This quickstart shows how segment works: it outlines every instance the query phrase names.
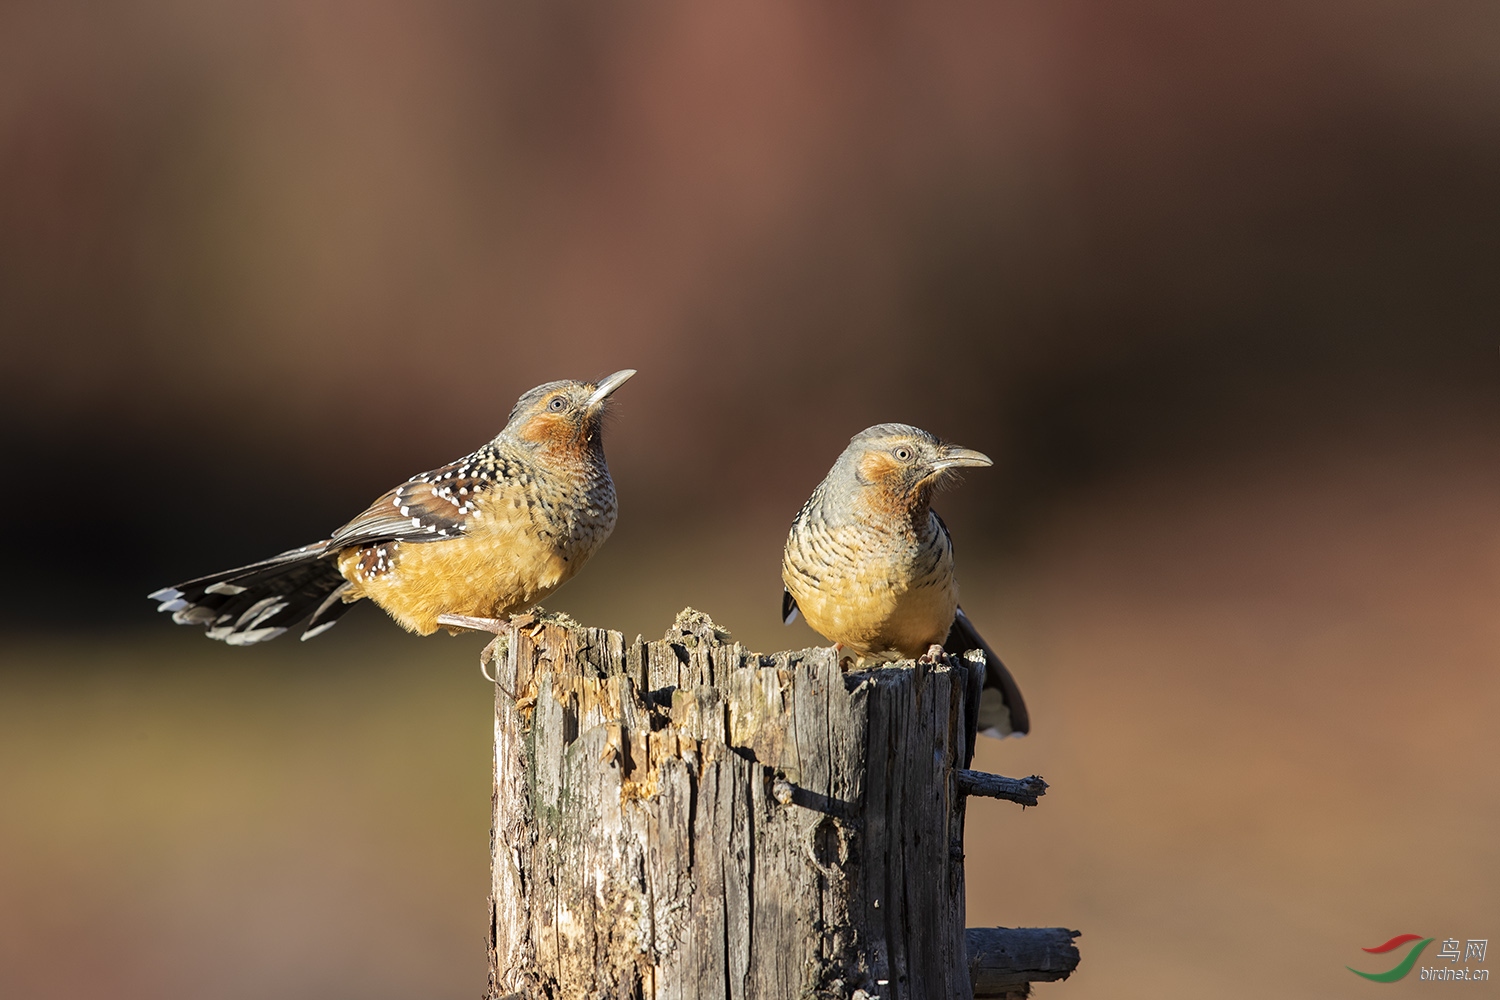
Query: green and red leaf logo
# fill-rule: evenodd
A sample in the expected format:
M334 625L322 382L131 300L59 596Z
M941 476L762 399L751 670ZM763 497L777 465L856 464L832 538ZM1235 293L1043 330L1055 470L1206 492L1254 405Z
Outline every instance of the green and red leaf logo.
M1398 964L1387 971L1378 973L1363 972L1350 966L1345 966L1357 975L1372 981L1386 983L1398 981L1409 974L1423 951L1434 939L1430 937L1424 938L1416 934L1403 934L1392 938L1383 944L1373 947L1361 949L1368 953L1377 954L1389 953L1411 942L1416 942Z

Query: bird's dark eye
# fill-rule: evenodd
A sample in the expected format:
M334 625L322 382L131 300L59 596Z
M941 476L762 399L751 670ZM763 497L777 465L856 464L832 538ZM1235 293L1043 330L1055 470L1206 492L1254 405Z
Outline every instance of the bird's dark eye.
M566 400L561 396L555 396L548 402L548 410L555 412L560 412L566 407Z
M895 458L903 462L907 462L911 461L913 457L913 453L911 449L904 446L895 448L893 452Z

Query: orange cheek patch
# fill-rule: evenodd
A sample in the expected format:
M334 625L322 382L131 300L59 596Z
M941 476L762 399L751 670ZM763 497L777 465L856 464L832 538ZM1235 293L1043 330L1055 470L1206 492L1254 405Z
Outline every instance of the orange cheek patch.
M913 496L909 491L908 468L886 452L878 451L863 456L860 463L860 472L871 485L868 489L857 491L855 503L872 511L876 516L893 516L907 510L913 501Z
M571 442L576 432L571 419L550 413L543 412L529 418L519 431L519 436L528 441L545 446L561 447Z
M867 454L861 459L860 470L863 477L872 483L889 488L894 486L900 480L901 466L894 458L884 451L875 451Z

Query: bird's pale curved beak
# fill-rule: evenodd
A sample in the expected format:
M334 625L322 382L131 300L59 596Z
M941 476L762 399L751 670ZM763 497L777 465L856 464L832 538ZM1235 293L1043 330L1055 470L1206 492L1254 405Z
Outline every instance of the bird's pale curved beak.
M598 406L612 393L638 372L630 368L617 372L600 381L587 401L587 407L592 409Z
M952 468L965 467L987 467L993 465L993 461L986 455L975 450L953 446L944 446L938 459L931 463L931 468L938 471Z

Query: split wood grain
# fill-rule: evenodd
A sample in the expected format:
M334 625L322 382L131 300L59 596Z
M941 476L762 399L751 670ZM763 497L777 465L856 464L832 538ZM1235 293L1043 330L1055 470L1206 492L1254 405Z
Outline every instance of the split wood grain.
M520 617L494 646L495 720L493 863L490 933L491 997L561 1000L638 997L665 1000L948 1000L972 996L965 936L962 843L965 798L955 774L971 757L965 722L966 663L955 660L845 673L829 648L760 655L735 643L702 614L685 612L661 642L628 642L618 633Z

